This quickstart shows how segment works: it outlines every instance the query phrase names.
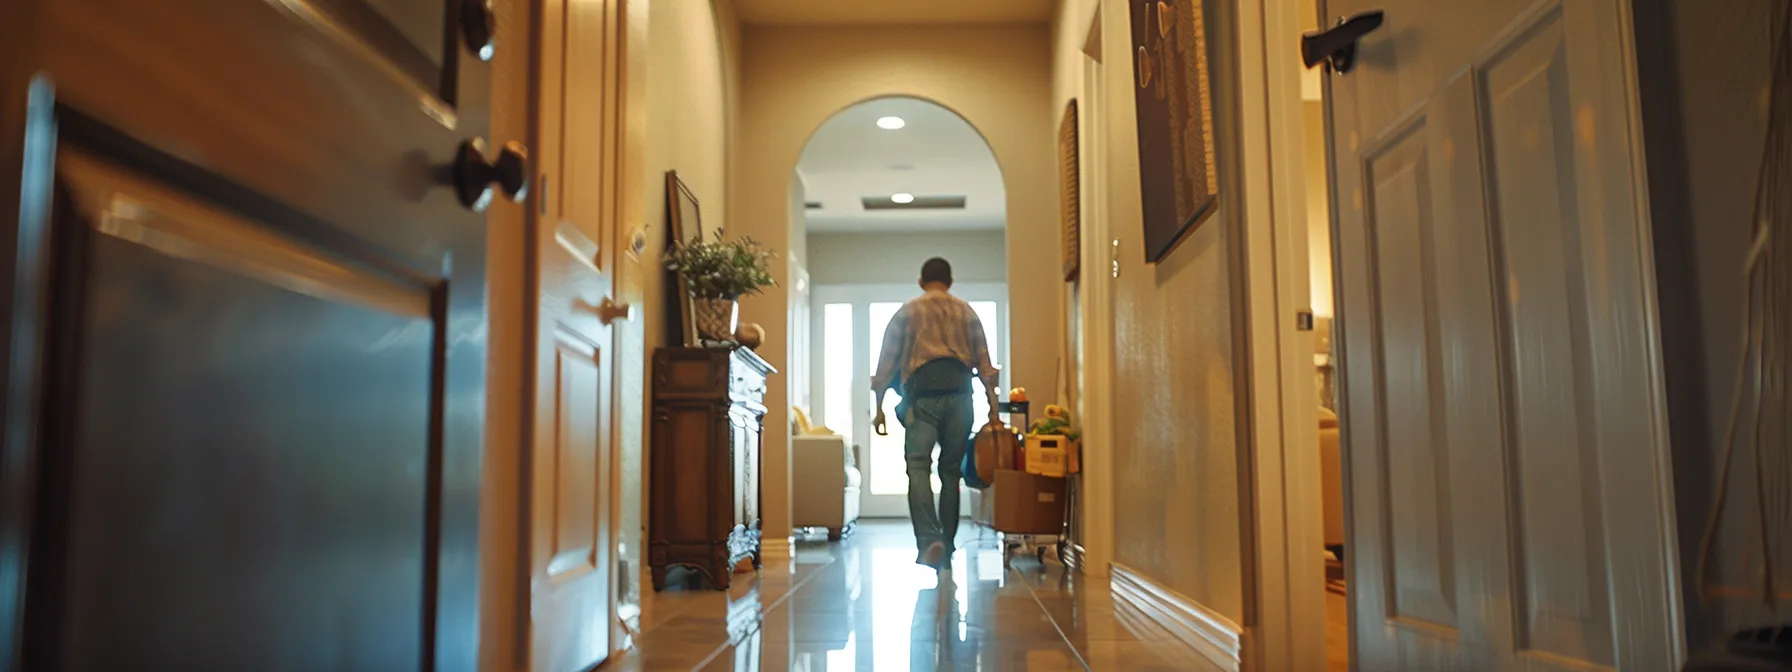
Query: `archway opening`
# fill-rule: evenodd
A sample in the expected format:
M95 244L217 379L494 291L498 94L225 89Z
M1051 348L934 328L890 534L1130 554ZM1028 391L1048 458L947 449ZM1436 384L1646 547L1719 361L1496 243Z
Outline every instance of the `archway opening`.
M815 420L859 447L860 507L864 517L906 517L907 480L900 423L889 422L889 436L876 436L869 422L876 408L868 383L878 360L884 328L902 303L920 294L917 281L922 263L935 256L948 260L954 269L954 293L972 304L983 321L995 361L1005 366L1009 355L1005 183L995 155L981 133L960 115L934 102L904 95L867 100L838 111L811 134L792 177L792 257L799 261L793 272L791 367L793 384L792 404L810 411ZM986 414L984 395L976 394L977 419ZM886 413L894 419L895 394L885 399Z

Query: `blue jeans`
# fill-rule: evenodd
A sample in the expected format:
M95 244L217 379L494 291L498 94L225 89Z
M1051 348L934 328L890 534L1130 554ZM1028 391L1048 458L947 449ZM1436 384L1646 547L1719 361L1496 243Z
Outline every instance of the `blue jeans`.
M944 544L949 553L954 548L960 508L960 487L963 460L972 429L974 410L972 395L968 393L914 398L909 404L905 421L905 455L909 480L908 502L918 549L923 550L936 541ZM937 443L939 450L938 474L941 484L936 513L930 477L933 471L933 449Z

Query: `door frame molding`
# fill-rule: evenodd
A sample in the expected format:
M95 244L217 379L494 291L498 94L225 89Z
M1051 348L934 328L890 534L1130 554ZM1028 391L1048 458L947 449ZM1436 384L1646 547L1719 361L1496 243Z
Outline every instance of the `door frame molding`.
M1313 333L1296 329L1296 313L1310 309L1306 239L1305 140L1302 119L1302 65L1298 57L1300 0L1252 0L1238 4L1237 104L1240 144L1242 262L1234 272L1234 282L1243 284L1243 314L1235 334L1245 342L1245 388L1239 398L1244 409L1247 462L1241 463L1246 612L1245 667L1254 670L1321 669L1326 665L1322 504L1316 422L1317 395L1312 382Z
M1079 111L1080 203L1083 208L1079 294L1081 324L1071 326L1082 330L1079 340L1082 349L1080 402L1086 444L1095 448L1083 452L1081 531L1082 557L1076 568L1087 576L1108 577L1114 554L1114 447L1113 404L1115 350L1114 323L1114 233L1108 206L1108 119L1110 115L1108 85L1103 62L1104 16L1101 2L1094 2L1088 17L1082 51Z
M632 247L628 240L635 229L651 229L647 219L648 125L647 93L651 4L646 0L615 0L621 3L619 83L618 128L620 154L615 161L617 188L611 247L612 297L623 306L641 306L611 325L611 356L635 349L630 344L637 344L648 361L652 356L641 311L648 309L645 287L648 274L660 272L660 264L619 253ZM633 646L633 629L640 619L640 580L645 563L645 537L638 532L646 528L646 478L630 478L624 468L632 462L641 466L647 462L646 445L648 391L645 367L638 380L623 372L625 361L611 366L611 465L607 496L610 500L612 600L609 606L610 658ZM624 541L634 539L633 562ZM623 418L636 418L632 426Z

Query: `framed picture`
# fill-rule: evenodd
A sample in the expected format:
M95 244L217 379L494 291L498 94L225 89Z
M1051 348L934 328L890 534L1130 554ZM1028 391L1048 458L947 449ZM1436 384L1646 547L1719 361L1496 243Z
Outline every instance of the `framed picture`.
M696 237L708 235L702 227L699 203L691 189L681 180L676 170L666 172L667 226L670 244L682 244ZM696 346L700 344L696 329L691 295L682 276L672 271L665 271L669 274L668 285L677 289L667 301L668 314L678 317L670 326L669 334L673 334L674 345Z
M1063 242L1063 254L1062 267L1065 282L1076 281L1080 268L1080 169L1079 162L1078 109L1076 100L1072 99L1065 110L1059 131L1060 204Z
M1219 187L1216 169L1213 108L1210 84L1205 0L1129 0L1131 24L1143 220L1143 239L1147 263L1159 263L1182 241L1217 211Z

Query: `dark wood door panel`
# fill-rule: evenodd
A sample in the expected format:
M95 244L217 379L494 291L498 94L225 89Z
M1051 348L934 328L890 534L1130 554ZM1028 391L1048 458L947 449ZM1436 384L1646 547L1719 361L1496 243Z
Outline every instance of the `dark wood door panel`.
M44 493L28 652L32 669L99 669L137 665L168 669L420 669L435 626L420 607L433 602L437 567L431 502L440 459L435 394L441 325L431 286L356 269L323 250L273 234L268 228L78 150L60 153L53 233L59 253L50 358L42 374L57 390L46 399Z
M4 451L0 451L0 669L365 670L472 670L477 652L477 530L486 348L484 217L459 203L448 170L462 141L486 134L487 69L459 40L460 0L8 0L0 30L0 202L10 204L0 226L0 291L15 299L0 330L6 349Z
M442 273L442 258L471 236L483 240L483 218L457 201L448 172L462 141L486 134L486 67L472 58L448 94L439 83L419 81L324 5L295 0L252 2L185 0L145 3L134 0L56 0L45 7L44 71L53 83L58 104L153 149L329 223L328 229L305 232L344 247L368 246L368 256L385 257L425 276ZM345 0L329 0L328 5L353 5Z
M453 54L458 36L449 31L459 16L450 16L462 4L457 0L310 0L304 3L294 3L302 14L305 5L313 7L345 29L351 39L364 44L420 85L428 87L432 83L448 86L447 76L452 76L454 60L444 58L444 54Z
M61 583L60 657L63 669L368 670L418 669L423 656L423 600L428 565L427 518L432 327L426 314L400 314L296 292L103 232L91 237L75 370L50 369L51 377L76 376L67 469L67 548Z

